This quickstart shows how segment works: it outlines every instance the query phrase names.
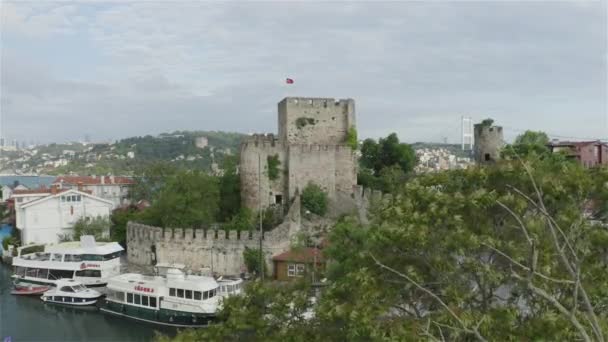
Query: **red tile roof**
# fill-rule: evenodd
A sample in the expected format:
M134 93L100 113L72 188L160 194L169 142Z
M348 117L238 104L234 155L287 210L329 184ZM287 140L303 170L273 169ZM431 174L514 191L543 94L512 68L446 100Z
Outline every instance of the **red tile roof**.
M322 264L325 260L321 249L313 248L298 248L280 254L272 257L272 260L277 261L301 262L306 263L310 263L314 262L315 258L315 252L317 253L316 258L317 262Z
M559 146L568 146L581 147L593 144L596 145L607 145L606 143L599 141L560 141L556 142L551 142L550 145L554 147Z
M101 181L103 177L104 183L102 184L111 185L128 185L136 183L132 178L120 176L83 176L60 176L55 179L53 183L61 183L77 185L79 184L86 185L102 185Z

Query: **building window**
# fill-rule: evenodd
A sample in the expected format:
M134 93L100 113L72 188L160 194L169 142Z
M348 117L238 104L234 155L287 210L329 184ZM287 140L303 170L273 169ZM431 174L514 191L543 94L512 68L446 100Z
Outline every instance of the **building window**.
M300 263L298 264L288 264L288 277L299 277L305 274L305 265Z
M491 159L490 154L488 153L486 153L484 157L485 162L486 161L490 161Z
M275 195L275 203L278 204L282 204L282 195Z
M294 264L288 264L288 277L295 277L296 275L296 265Z

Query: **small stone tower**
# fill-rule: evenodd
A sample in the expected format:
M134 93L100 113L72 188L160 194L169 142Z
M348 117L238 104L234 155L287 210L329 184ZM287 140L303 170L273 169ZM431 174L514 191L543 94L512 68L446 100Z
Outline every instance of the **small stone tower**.
M501 126L494 126L491 122L489 123L482 122L474 125L474 156L475 160L478 164L491 163L500 159L500 152L503 145L503 131Z

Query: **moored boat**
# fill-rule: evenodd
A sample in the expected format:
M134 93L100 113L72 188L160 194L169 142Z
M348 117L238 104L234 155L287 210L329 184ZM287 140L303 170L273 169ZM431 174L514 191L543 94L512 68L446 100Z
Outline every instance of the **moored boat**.
M52 245L44 246L44 252L39 252L21 255L21 247L18 256L13 258L14 278L21 282L25 282L34 284L55 286L60 279L73 279L81 282L88 287L101 287L106 285L108 278L120 274L120 256L124 250L117 242L103 243L97 243L93 236L82 236L80 242L69 242Z
M208 325L215 320L220 298L219 293L219 285L214 278L205 276L187 275L177 269L167 269L166 277L158 276L147 276L133 273L123 274L109 279L107 287L107 296L100 303L100 308L103 312L130 318L151 323L177 327L200 327Z
M57 287L44 292L41 298L44 302L79 306L94 305L102 295L101 293L95 290L87 288L80 282L73 280L61 280L56 283Z
M35 284L19 282L14 282L14 288L11 292L11 294L16 295L39 295L49 290L51 286Z

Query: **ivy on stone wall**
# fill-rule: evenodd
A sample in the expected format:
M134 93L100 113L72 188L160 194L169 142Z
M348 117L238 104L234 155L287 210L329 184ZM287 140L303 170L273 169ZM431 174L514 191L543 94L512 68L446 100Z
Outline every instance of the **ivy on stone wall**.
M300 117L296 119L296 126L299 130L307 125L313 125L315 124L315 120L314 118L306 117Z
M274 180L278 179L280 170L279 168L280 162L278 154L275 154L275 155L267 157L268 171L268 177L270 180Z
M355 127L350 127L347 133L346 140L346 144L350 146L353 150L356 150L358 148L357 131Z

